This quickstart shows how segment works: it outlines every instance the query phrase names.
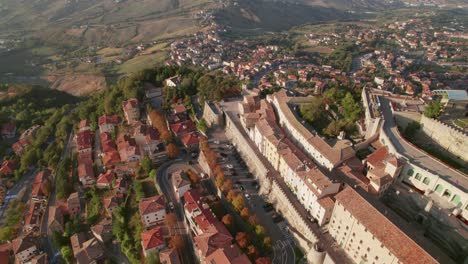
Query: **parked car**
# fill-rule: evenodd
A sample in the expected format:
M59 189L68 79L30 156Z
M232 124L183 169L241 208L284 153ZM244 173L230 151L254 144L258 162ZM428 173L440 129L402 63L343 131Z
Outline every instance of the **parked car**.
M234 166L231 164L227 164L225 167L229 169L234 169Z
M172 210L174 210L174 204L171 202L169 202L169 208Z
M220 141L216 140L212 142L215 144L220 144Z
M251 196L247 193L244 194L244 195L247 200L250 200L251 198Z

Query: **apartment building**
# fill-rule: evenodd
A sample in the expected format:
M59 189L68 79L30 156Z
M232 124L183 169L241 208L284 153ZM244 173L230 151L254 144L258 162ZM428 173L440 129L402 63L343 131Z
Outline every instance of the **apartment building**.
M335 196L336 200L332 215L328 229L330 234L341 248L343 248L350 258L356 263L388 264L407 263L422 263L429 264L438 262L416 243L404 233L386 217L370 204L359 194L349 186Z
M334 142L328 142L317 134L315 131L311 131L303 125L290 107L296 108L297 104L304 103L304 98L295 99L297 98L288 97L285 90L280 90L274 94L267 96L267 101L272 103L277 114L279 123L286 133L309 157L313 159L316 164L331 171L331 170L339 165L344 161L354 156L355 152L348 140L338 140Z
M259 101L254 98L244 100L243 108L249 110L241 118L248 134L259 150L279 173L283 179L312 217L316 219L320 225L328 222L333 208L333 199L327 196L333 195L339 191L339 184L331 181L318 169L314 162L297 147L285 134L282 129L277 123L276 118L272 104L264 100Z

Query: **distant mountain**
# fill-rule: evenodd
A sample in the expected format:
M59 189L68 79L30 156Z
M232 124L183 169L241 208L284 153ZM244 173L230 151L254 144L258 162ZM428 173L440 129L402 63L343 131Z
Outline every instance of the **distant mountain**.
M39 34L45 42L50 40L70 42L70 38L74 41L79 41L85 44L119 45L128 42L135 42L149 40L161 36L171 36L185 33L189 29L197 25L193 15L196 10L208 8L212 0L70 0L1 0L0 5L0 37L10 34L26 36Z
M286 30L292 27L306 23L310 23L340 20L350 20L369 15L364 12L381 10L396 7L402 6L401 2L385 0L284 0L280 1L274 0L239 0L231 2L228 7L219 10L216 16L216 21L231 28L240 32L275 31Z

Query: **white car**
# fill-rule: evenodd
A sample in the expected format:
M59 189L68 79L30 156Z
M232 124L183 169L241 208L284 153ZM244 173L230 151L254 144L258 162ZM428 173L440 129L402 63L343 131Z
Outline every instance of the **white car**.
M228 164L227 163L226 168L230 169L234 169L234 166L232 164Z
M251 196L247 193L244 194L244 195L247 200L250 200L251 198Z
M171 202L169 202L169 206L171 210L174 210L174 204Z
M220 144L220 141L216 140L212 142L215 144Z

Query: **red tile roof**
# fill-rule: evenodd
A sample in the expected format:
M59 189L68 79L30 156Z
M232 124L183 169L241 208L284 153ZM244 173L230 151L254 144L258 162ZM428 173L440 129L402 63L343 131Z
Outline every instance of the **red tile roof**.
M79 129L85 128L90 126L90 121L87 119L83 119L85 120L81 120L79 124Z
M32 197L38 197L48 195L49 189L49 181L48 179L51 173L50 171L46 169L47 170L40 171L36 176L33 183L32 190L31 195L32 193Z
M86 162L88 163L82 163L78 165L78 177L81 178L79 179L88 177L93 178L95 177L94 172L93 166L92 163Z
M6 175L13 174L14 171L17 167L18 169L18 162L15 160L5 160L0 167L0 174Z
M216 249L213 253L206 258L206 263L212 263L235 264L250 264L251 262L247 256L240 249L236 244L233 244L229 246L224 248L220 248Z
M78 132L77 136L77 140L78 150L82 150L92 148L93 135L92 135L91 131L87 130L86 131L82 131Z
M197 246L200 250L203 256L207 256L214 252L216 249L227 247L231 245L233 238L228 231L226 232L220 230L226 229L224 225L218 221L212 225L201 234L195 237L194 239Z
M143 250L147 250L151 249L165 245L162 228L161 227L157 227L150 230L141 233L141 238L142 242Z
M100 117L99 117L98 121L98 125L100 126L106 124L114 124L114 125L118 124L118 116L114 114L115 115L104 115Z
M179 135L190 132L195 130L195 123L191 120L188 120L173 124L170 125L171 130L177 135Z
M389 154L388 152L388 148L386 147L381 147L374 151L374 152L367 156L366 161L367 159L367 163L371 164L374 167L385 167L384 162L387 158Z
M146 198L140 200L139 205L139 211L141 216L143 216L147 214L154 213L163 210L165 210L166 204L165 206L165 201L164 196L160 195L155 196Z
M199 142L199 136L197 132L190 132L192 133L188 133L181 136L181 140L186 147L189 146L197 144L198 146Z
M382 214L353 189L349 187L346 188L335 196L337 202L338 202L358 220L377 239L394 255L403 263L439 263L423 249L404 233L386 217Z
M132 110L130 109L138 108L139 104L139 102L136 98L132 98L122 102L122 106L124 110L125 111Z
M159 255L160 261L160 263L165 264L181 264L177 251L174 249L166 249L161 251L160 251Z
M114 171L112 170L108 170L104 173L102 173L99 175L96 183L98 184L105 185L111 186L110 185L114 179Z

